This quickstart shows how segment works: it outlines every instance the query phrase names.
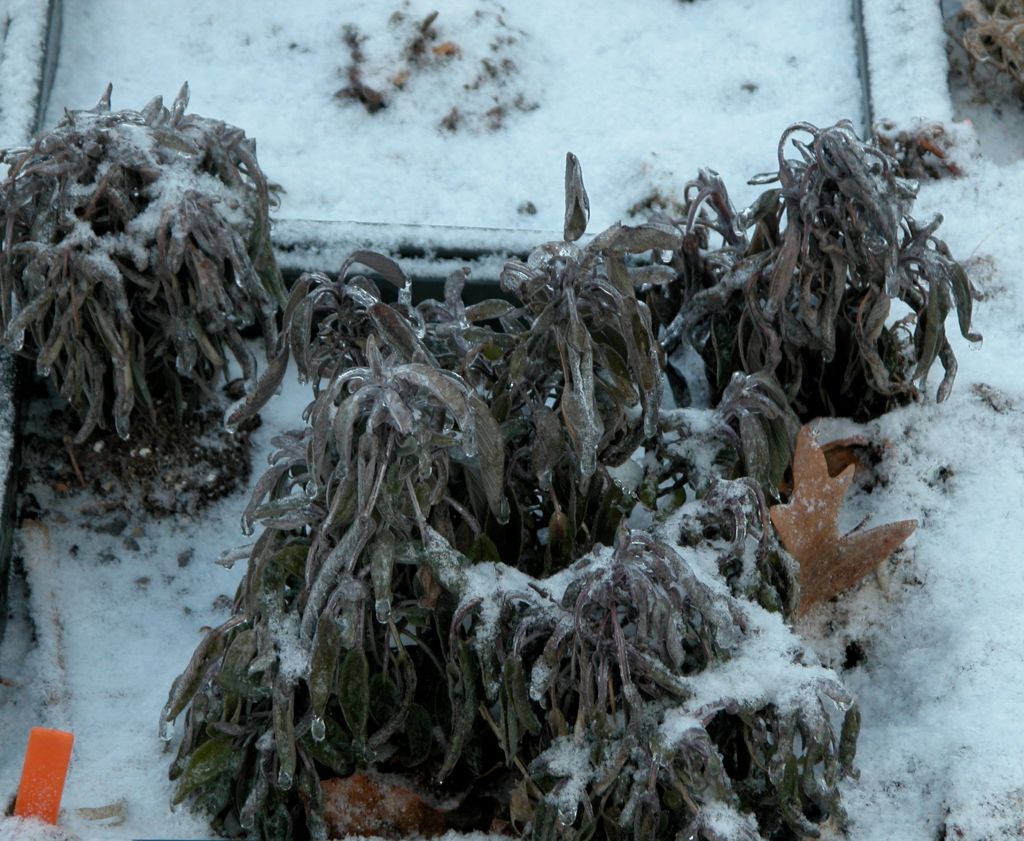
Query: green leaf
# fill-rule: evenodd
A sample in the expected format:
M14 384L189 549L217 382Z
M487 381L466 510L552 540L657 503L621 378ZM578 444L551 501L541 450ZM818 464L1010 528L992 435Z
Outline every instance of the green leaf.
M421 704L413 704L409 710L404 729L408 745L408 759L406 764L410 767L421 763L429 756L433 743L433 723L429 712Z
M303 576L309 548L307 544L291 544L278 551L274 556L273 563L279 566L283 573L299 577Z
M475 540L468 555L469 559L474 563L490 562L491 563L498 563L502 560L498 549L494 542L485 534L481 533Z
M328 715L323 718L325 726L325 738L320 741L314 740L311 733L306 733L301 740L303 747L312 758L332 771L339 776L346 776L353 772L356 759L351 740L345 728Z
M518 658L508 657L505 661L503 668L504 684L521 726L534 736L541 732L541 725L533 710L527 689L522 662Z
M389 677L382 673L376 671L369 680L369 702L370 718L375 725L380 726L393 716L401 703L401 694L396 684Z
M254 682L249 676L248 668L257 653L256 631L252 629L244 629L235 636L225 653L215 679L227 693L236 695L252 702L266 695L266 690Z
M339 672L337 693L344 718L357 746L365 746L369 711L370 696L369 685L369 665L366 655L362 649L352 649L347 653Z
M840 767L844 774L854 775L854 762L856 754L856 750L861 724L861 714L859 708L856 704L849 709L844 717L839 744L838 755Z
M245 750L235 747L232 742L219 739L212 739L205 742L193 751L180 778L172 800L172 805L178 805L196 790L207 786L222 777L233 777L241 766Z
M962 266L954 261L949 269L950 286L952 290L958 318L958 326L963 337L973 342L981 341L981 335L971 331L972 311L973 301L970 282L966 273Z
M931 288L928 293L927 304L923 311L918 313L918 328L915 334L915 340L917 345L918 359L914 374L915 379L925 376L937 356L941 342L944 337L944 313L941 306L941 288Z
M514 706L508 698L507 691L502 691L502 699L498 708L498 722L503 725L502 747L504 751L506 765L511 767L519 751L521 731L519 721L515 711Z
M449 694L452 706L452 729L443 764L437 775L438 781L444 781L455 767L469 743L474 727L479 699L475 666L469 647L465 642L458 641L452 646L458 662L449 662L447 668Z
M278 773L277 786L282 789L289 789L293 786L296 764L296 752L294 728L294 691L289 691L282 695L275 692L272 714L274 736L278 762Z
M309 683L312 711L315 716L322 719L335 682L339 651L343 649L341 630L333 616L325 613L319 618L316 634L314 638L310 663L310 676Z

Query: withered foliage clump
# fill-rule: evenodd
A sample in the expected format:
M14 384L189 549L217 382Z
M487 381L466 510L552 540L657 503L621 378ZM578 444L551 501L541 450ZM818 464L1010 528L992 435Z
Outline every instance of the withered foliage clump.
M1019 93L1024 94L1024 0L962 0L961 8L951 19L948 30L953 40L965 50L968 62L968 71L974 81L981 81L983 72L988 76L1002 76L1009 79L1017 88Z
M942 123L921 121L910 126L900 125L888 120L884 120L874 126L874 140L880 150L896 161L896 173L899 177L921 180L931 180L961 175L961 168L954 158L957 141L956 133Z
M446 825L464 829L496 827L535 840L810 837L825 820L843 820L836 779L851 763L858 716L844 690L761 604L787 614L796 606L795 568L775 542L759 482L743 478L734 418L750 417L766 436L781 416L771 390L739 375L727 410L664 410L660 404L664 355L636 286L669 283L676 276L669 267L632 265L635 256L682 248L678 229L665 225L615 226L580 246L590 211L577 160L567 158L564 241L542 245L524 262L507 263L500 282L507 299L464 305L462 270L449 277L442 299L412 304L411 285L396 263L372 252L355 253L336 278L306 274L292 291L276 356L255 390L229 413L229 423L240 423L268 400L290 361L313 388L304 429L279 437L271 468L257 484L244 521L259 537L236 555L248 564L231 620L208 634L171 690L161 721L165 737L182 714L185 732L170 773L177 781L176 799L208 811L220 832L274 839L330 836L321 781L360 772L395 774L447 806ZM361 267L398 289L391 304ZM831 722L846 709L842 734Z
M961 333L970 341L981 341L971 329L972 291L968 276L936 233L942 216L921 223L910 215L917 187L896 175L895 162L872 143L859 140L848 121L824 129L798 123L785 131L778 146L779 171L752 183L779 184L765 191L746 211L736 213L722 179L709 169L688 185L682 245L672 259L680 282L654 290L648 297L658 320L667 330L669 347L688 339L702 356L713 391L720 395L736 371L769 374L781 387L794 410L805 419L823 415L847 416L862 420L879 415L892 406L918 399L933 364L939 360L944 370L937 400L947 397L958 366L944 328L946 316L955 308ZM892 322L889 315L906 313Z
M517 85L519 45L529 34L508 24L504 7L492 0L484 0L452 30L459 33L459 42L446 38L446 22L453 13L440 14L436 9L422 16L406 1L389 16L385 39L370 40L356 25L344 24L340 35L349 57L343 75L348 84L334 92L335 100L360 103L370 115L381 113L403 97L414 98L425 88L443 88L451 93L451 102L434 116L441 132L502 130L509 118L538 108Z
M34 360L39 374L48 376L82 421L75 440L82 442L97 428L113 428L127 439L135 410L152 410L158 400L169 399L180 405L194 393L209 397L232 355L248 379L255 380L256 362L242 339L242 330L256 326L270 349L276 344L276 318L284 291L271 250L268 215L273 193L257 162L254 141L233 126L186 112L189 94L186 84L168 109L158 96L140 111L110 111L110 87L94 109L66 112L62 121L28 148L5 153L10 172L0 185L0 304L4 346Z

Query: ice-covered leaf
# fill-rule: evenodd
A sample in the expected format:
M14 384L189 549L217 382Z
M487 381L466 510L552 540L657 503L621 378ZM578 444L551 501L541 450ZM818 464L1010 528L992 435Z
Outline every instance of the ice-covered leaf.
M237 770L243 759L243 752L227 740L215 738L207 741L194 750L176 786L172 803L179 804L197 789L206 785L220 778L230 778Z
M316 634L313 640L309 680L310 702L314 716L322 721L324 717L327 704L335 688L339 654L342 649L342 638L337 621L332 615L322 615L318 623ZM314 737L318 741L323 738L322 733L319 739L314 732Z
M337 684L337 695L346 722L356 744L365 746L369 711L369 665L365 652L360 648L355 648L346 653L338 673Z
M505 442L500 428L487 406L473 394L468 403L475 430L477 455L480 466L481 477L488 504L491 511L500 524L507 522L509 517L509 505L505 495Z
M369 559L374 595L374 610L377 621L383 623L387 622L391 614L392 586L392 579L395 555L395 539L391 531L382 531L369 548Z
M582 236L586 229L590 214L589 200L583 182L581 165L577 157L569 151L566 156L565 179L565 214L563 234L565 242L574 242Z
M559 337L558 345L561 353L564 373L564 383L560 403L561 413L577 456L580 475L585 477L593 474L597 465L597 449L604 431L603 423L595 402L593 360L590 335L577 317L572 317L565 337Z

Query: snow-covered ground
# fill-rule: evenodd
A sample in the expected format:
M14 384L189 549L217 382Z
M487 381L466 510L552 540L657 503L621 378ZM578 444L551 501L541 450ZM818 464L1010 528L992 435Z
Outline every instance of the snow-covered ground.
M188 79L194 112L233 122L258 139L259 158L269 177L285 187L279 218L561 230L564 152L571 150L582 160L594 206L592 231L604 228L657 189L676 197L698 166L713 166L740 191L749 174L773 169L779 133L796 118L827 125L846 117L861 125L862 111L853 22L845 0L640 0L630 3L469 0L305 1L297 5L253 1L176 2L156 23L150 4L121 0L65 0L65 41L46 122L56 122L65 106L89 107L112 81L114 107L139 107L158 93L169 100ZM335 96L350 84L351 49L345 38L346 25L361 42L363 83L384 94L389 104L372 115L357 100ZM404 54L430 12L438 11L423 59L418 64ZM451 131L441 126L455 107L463 116Z
M65 0L65 39L47 123L56 121L60 108L90 105L107 81L114 82L114 107L139 107L156 92L170 97L187 77L194 111L234 122L258 139L262 165L286 189L279 217L553 230L561 228L561 168L567 148L582 158L597 231L656 190L675 198L700 165L717 168L740 204L753 195L745 177L773 168L779 132L797 119L823 124L862 117L853 18L838 0L642 0L568 5L522 0L503 9L489 0L437 4L361 2L289 5L247 2L167 4L158 24L146 3ZM905 552L882 575L812 614L798 628L857 694L863 713L857 780L842 784L853 841L1024 838L1024 642L1019 613L1024 602L1024 537L1019 498L1024 485L1024 280L1024 159L1007 140L972 116L983 135L982 158L963 153L964 178L922 184L915 216L945 215L939 234L968 266L980 293L974 325L986 338L982 349L956 345L961 370L949 401L906 407L860 430L883 444L885 484L855 500L856 511L878 523L915 516L921 523ZM239 542L243 494L222 502L196 523L180 519L131 523L121 536L81 529L85 497L48 498L39 484L31 491L62 516L24 523L19 535L32 594L16 591L8 634L0 647L0 683L0 798L14 795L27 729L36 724L70 728L77 738L62 824L84 839L207 836L203 820L169 809L170 787L156 721L172 678L184 666L204 627L220 620L239 573L212 564L221 550ZM949 100L937 4L929 0L863 0L875 118L961 118L965 105ZM334 93L351 84L345 23L365 34L362 83L391 97L377 113ZM297 425L306 391L293 383L269 406L255 446L256 471L263 465L273 431ZM408 68L402 54L415 24L440 7L426 63ZM23 822L0 819L0 839L53 839L59 836ZM466 92L492 53L516 65ZM106 819L77 811L121 803ZM457 101L461 107L453 132L441 125ZM505 105L499 129L487 111ZM835 421L825 427L845 435L851 425Z

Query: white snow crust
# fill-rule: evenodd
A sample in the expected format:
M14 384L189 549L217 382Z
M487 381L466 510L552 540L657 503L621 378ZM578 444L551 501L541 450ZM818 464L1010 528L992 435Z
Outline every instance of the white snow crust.
M299 6L248 0L224 0L215 4L178 2L155 22L150 6L125 0L65 0L64 42L46 124L54 125L64 107L91 107L108 81L114 83L113 108L139 108L158 92L168 100L186 79L192 91L190 110L240 126L257 139L260 161L269 178L286 188L278 218L561 231L563 208L562 182L565 152L573 151L581 160L593 207L592 232L605 228L657 188L675 198L702 165L719 169L743 205L753 194L743 186L749 175L773 169L780 131L797 118L828 125L842 118L863 122L852 18L838 0L772 0L770 7L761 0L641 0L627 6L610 1L570 4L523 0L502 5L492 0L413 0L332 2L308 0ZM349 48L343 39L346 23L365 36L363 81L387 92L391 103L372 115L355 100L334 97L348 82ZM399 90L388 81L408 67L401 57L414 23L436 10L434 46L453 43L460 53L444 61L433 55ZM470 91L485 59L513 61L515 69ZM438 127L454 106L470 116L454 133ZM508 110L501 129L491 131L483 112L490 105ZM513 105L521 94L529 111ZM529 201L537 213L518 212Z

